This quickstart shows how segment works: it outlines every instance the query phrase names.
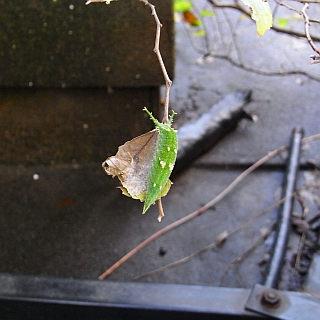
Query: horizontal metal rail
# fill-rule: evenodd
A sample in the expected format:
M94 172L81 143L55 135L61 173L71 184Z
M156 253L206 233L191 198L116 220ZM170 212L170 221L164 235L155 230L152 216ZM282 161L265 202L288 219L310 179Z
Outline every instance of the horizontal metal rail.
M251 290L245 289L220 288L197 286L165 284L103 281L48 277L5 274L0 274L0 316L1 320L9 319L13 320L18 319L30 320L49 319L109 319L140 319L171 319L181 319L185 320L192 319L261 319L262 317L252 312L244 310L244 306Z

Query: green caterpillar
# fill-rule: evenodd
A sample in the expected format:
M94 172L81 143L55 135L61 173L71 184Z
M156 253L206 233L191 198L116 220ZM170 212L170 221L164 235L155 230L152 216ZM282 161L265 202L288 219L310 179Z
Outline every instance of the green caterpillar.
M158 137L156 150L153 158L144 201L143 215L155 201L166 195L170 188L171 184L169 178L174 167L177 155L178 144L177 135L177 131L171 127L173 119L175 113L173 112L169 119L169 123L160 123L146 108L142 109L148 114L155 125Z
M104 171L113 177L117 176L123 186L119 186L124 195L144 202L143 215L155 201L159 200L159 215L158 220L160 221L164 214L161 203L161 198L167 194L172 184L169 178L174 166L176 160L178 143L177 140L177 131L171 127L173 119L174 111L170 117L168 123L160 123L145 107L144 109L154 123L156 128L127 142L118 148L117 154L106 159L102 164Z

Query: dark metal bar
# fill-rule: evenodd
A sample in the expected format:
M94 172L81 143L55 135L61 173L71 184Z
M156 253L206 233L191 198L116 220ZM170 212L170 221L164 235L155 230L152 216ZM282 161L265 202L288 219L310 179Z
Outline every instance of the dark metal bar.
M151 319L189 320L198 319L243 319L258 320L262 317L243 308L249 296L250 290L246 289L220 288L197 286L127 282L118 282L35 276L0 274L0 320L13 320L18 319L31 320L66 319L70 320L77 319L117 319L128 319L132 320Z
M285 320L320 320L320 303L318 300L314 299L306 294L302 293L286 291L275 290L259 284L256 284L253 288L246 304L247 309L273 318Z
M299 163L301 144L304 132L302 128L298 127L293 130L291 140L289 152L289 156L285 179L285 181L282 198L287 198L280 208L278 220L278 226L273 251L264 285L271 288L276 288L280 277L281 270L287 247L289 233L291 226L291 216L294 198L290 195L295 191L297 174L299 167Z

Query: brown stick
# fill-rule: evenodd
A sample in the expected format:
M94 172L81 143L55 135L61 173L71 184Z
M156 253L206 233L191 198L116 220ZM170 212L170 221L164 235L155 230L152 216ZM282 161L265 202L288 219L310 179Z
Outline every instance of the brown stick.
M320 49L316 46L311 37L310 34L309 30L310 22L309 16L307 15L306 11L309 7L309 3L305 3L301 12L304 18L305 22L305 31L306 37L310 45L314 52L315 52L319 55L317 56L310 56L314 61L310 62L312 63L310 64L319 63Z
M174 262L159 268L146 273L132 279L136 281L148 276L158 273L170 268L175 267L184 263L190 260L200 254L206 251L220 246L221 239L220 239L221 234L223 236L223 242L227 240L231 237L249 226L258 219L270 212L279 206L284 202L285 202L288 197L281 199L275 203L264 210L259 214L242 225L238 228L229 233L225 231L218 236L215 242L210 244L196 252L192 253L192 254ZM294 192L290 197L297 195Z
M155 20L156 24L156 30L155 43L153 51L155 52L163 74L166 86L164 106L164 112L163 116L162 123L168 123L169 121L169 98L170 90L172 83L171 79L170 79L168 74L164 63L162 57L160 50L160 37L162 25L156 12L155 6L152 4L147 0L139 0L151 9L151 13ZM97 2L106 2L106 4L110 4L110 2L115 0L89 0L84 4L89 5L90 3Z
M165 98L164 107L164 112L163 116L162 123L168 123L169 121L169 98L170 90L172 83L172 82L169 77L164 63L160 51L160 34L162 25L157 15L154 5L150 3L146 0L139 0L142 2L147 6L149 6L151 10L151 13L154 17L156 24L156 33L154 51L157 57L165 80L166 86Z
M201 214L217 203L233 190L243 179L260 166L282 152L287 149L287 146L283 146L269 153L251 166L242 173L225 189L216 197L210 201L202 207L186 216L180 219L158 231L145 240L129 252L108 269L104 273L99 276L99 279L102 280L106 278L115 270L134 255L150 243L167 232L179 226L188 221L193 219ZM320 133L303 139L302 142L307 143L320 138Z
M155 233L151 236L145 240L132 250L124 256L108 269L101 275L99 277L100 280L104 279L110 275L113 271L138 252L147 245L153 241L167 232L179 226L188 221L193 219L201 214L217 203L234 189L237 184L253 171L261 165L280 153L286 149L284 145L283 147L277 149L262 158L243 172L225 189L216 197L210 201L202 207L188 215L180 219L160 230Z

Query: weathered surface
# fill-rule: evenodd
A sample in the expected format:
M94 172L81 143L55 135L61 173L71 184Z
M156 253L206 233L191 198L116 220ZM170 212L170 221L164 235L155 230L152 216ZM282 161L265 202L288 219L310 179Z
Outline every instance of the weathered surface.
M118 181L106 176L102 171L100 163L76 166L68 165L51 167L45 166L0 166L0 194L5 196L1 200L0 231L0 272L50 275L96 279L105 269L151 234L189 213L200 206L223 189L240 171L229 172L217 170L192 169L174 180L173 190L162 201L167 214L161 223L157 223L158 209L156 205L151 207L147 214L141 215L143 204L122 195L120 190L116 188ZM110 280L129 280L144 273L188 255L215 241L216 237L226 229L230 232L274 202L272 197L281 177L281 173L260 172L256 177L252 176L234 193L218 205L215 210L211 210L192 221L156 240L122 266L110 276ZM145 281L209 285L218 286L221 278L229 263L250 246L259 233L259 227L265 222L259 221L239 234L231 238L222 248L208 251L186 264L145 279ZM254 283L259 276L259 267L249 259L245 264L242 275L248 283ZM222 282L222 286L240 286L233 268ZM235 214L239 208L243 212L242 216ZM257 254L260 258L263 253L263 246ZM39 180L33 180L33 174L38 174ZM259 178L259 186L254 182ZM164 256L158 253L165 250Z
M156 113L159 102L159 90L155 88L116 89L111 93L107 93L106 89L25 89L0 89L0 163L13 165L18 164L51 164L78 162L101 162L107 157L116 152L118 145L153 128L152 123L142 109L146 105Z
M77 166L1 166L0 175L1 212L0 217L0 271L27 274L90 278L94 279L135 246L155 232L198 208L218 194L250 164L277 147L287 143L293 126L302 125L306 131L306 136L319 132L319 82L297 75L270 77L250 73L232 66L226 61L216 60L210 64L197 65L196 59L200 56L190 49L187 35L181 25L177 25L177 75L171 91L171 105L178 114L174 123L177 127L192 116L196 118L228 93L250 87L253 91L253 100L247 107L259 117L256 123L243 122L214 148L176 178L170 192L163 202L166 215L160 225L156 220L157 207L153 205L145 216L141 215L142 203L123 196L116 186L120 183L104 174L100 164L109 154L105 154L99 162ZM130 281L134 277L182 258L195 252L214 242L219 234L225 231L231 232L261 213L278 199L284 174L283 157L277 157L272 165L254 172L240 183L237 188L213 208L202 215L154 241L112 274L110 280ZM221 248L206 251L184 264L141 280L155 282L238 287L250 287L261 280L259 261L264 257L268 243L262 244L241 260L234 260L250 249L273 222L276 214L275 210L229 238ZM283 55L280 50L274 50L275 41L264 48L264 53L257 61L248 56L252 63L262 63L269 69L272 59ZM302 163L309 159L320 162L319 142L314 142L303 148ZM306 204L312 211L318 212L318 203L309 204L313 198L311 193ZM299 175L299 188L305 183L307 171ZM256 42L256 34L254 29L252 33L246 32L244 36ZM280 45L292 45L293 39L288 39ZM293 245L288 253L289 258L295 254ZM298 205L295 212L301 213L302 207ZM33 179L34 174L40 175L38 180ZM301 56L300 44L296 53ZM310 180L309 188L317 181ZM114 135L127 128L119 128ZM88 107L91 113L95 113L94 108ZM313 67L313 72L319 72L318 68ZM128 113L120 111L124 117ZM308 188L309 194L315 190ZM309 63L307 55L305 63Z
M158 86L164 83L160 68L153 50L156 26L150 10L137 0L131 0L112 2L109 6L102 3L93 4L86 6L84 0L76 3L57 0L9 1L0 0L0 64L1 68L0 77L0 86L13 87L97 87L116 86L123 87ZM160 20L163 24L161 42L161 51L169 73L173 75L173 24L171 0L154 0Z

